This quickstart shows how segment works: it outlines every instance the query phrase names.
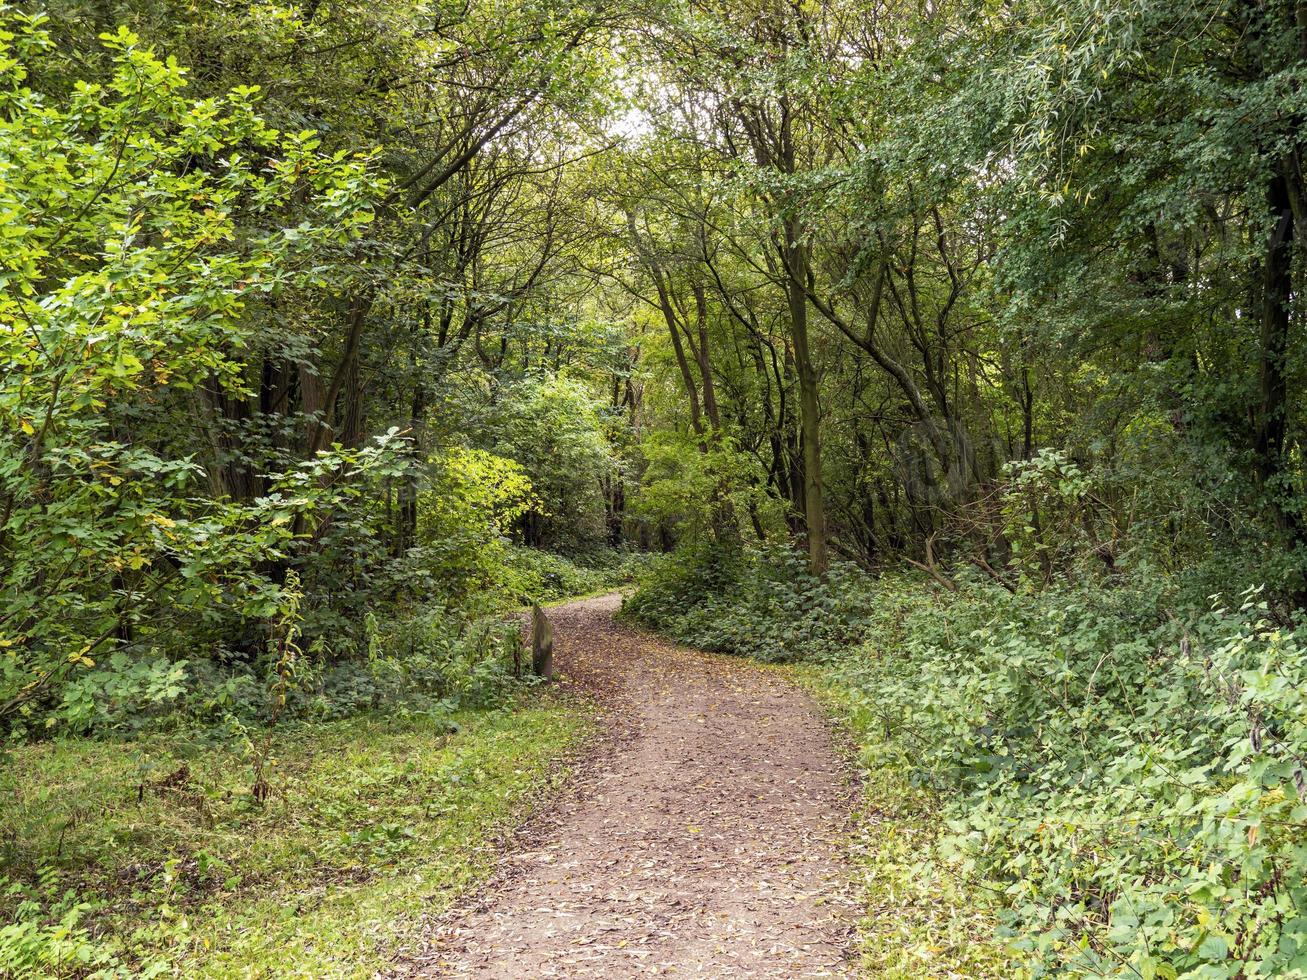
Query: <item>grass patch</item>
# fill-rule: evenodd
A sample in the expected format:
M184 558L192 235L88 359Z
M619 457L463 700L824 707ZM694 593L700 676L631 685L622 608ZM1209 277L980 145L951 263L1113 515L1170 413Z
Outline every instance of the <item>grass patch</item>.
M940 803L927 790L913 784L904 770L884 764L871 765L869 747L884 736L878 718L827 672L817 667L786 668L796 680L812 693L849 737L862 780L858 826L852 851L864 911L858 926L862 966L866 975L887 980L917 980L921 978L980 978L1021 976L996 934L995 908L982 892L963 881L956 870L931 857L940 832Z
M67 741L19 747L0 771L0 922L14 922L0 929L0 976L140 975L156 971L204 977L368 977L383 963L386 950L413 928L420 915L441 910L488 871L495 837L518 822L534 796L560 775L555 764L592 729L588 711L553 699L443 717L369 716L284 729L274 741L273 795L261 803L250 794L251 772L241 747L169 738L131 742Z

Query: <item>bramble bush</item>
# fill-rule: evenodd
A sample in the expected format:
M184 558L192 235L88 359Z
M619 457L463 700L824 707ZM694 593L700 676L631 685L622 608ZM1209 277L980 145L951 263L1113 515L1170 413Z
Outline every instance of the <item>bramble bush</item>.
M940 845L964 870L1003 890L1006 929L1017 955L1038 975L1205 977L1293 976L1307 974L1307 816L1303 780L1307 746L1307 633L1278 630L1263 618L1264 605L1251 601L1187 616L1168 611L1164 581L1141 574L1115 590L1065 588L1014 595L988 584L969 583L957 595L911 598L892 649L874 641L842 661L842 679L883 722L888 738L869 750L869 761L906 766L945 799L949 832Z

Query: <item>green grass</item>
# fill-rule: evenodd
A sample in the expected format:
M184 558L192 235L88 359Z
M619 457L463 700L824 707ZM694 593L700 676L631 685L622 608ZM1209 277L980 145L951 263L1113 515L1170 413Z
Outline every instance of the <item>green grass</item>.
M953 867L934 859L933 846L940 831L937 802L926 791L912 784L906 771L883 765L870 766L865 748L883 736L876 715L820 668L787 668L799 683L810 690L847 735L862 779L858 826L853 849L858 886L863 898L863 916L858 925L864 975L882 980L917 980L921 978L971 978L1020 977L996 936L995 908L982 890L968 885Z
M159 969L197 977L370 977L394 946L414 934L421 914L439 911L489 871L495 838L522 819L531 800L561 775L558 764L591 729L590 713L579 704L536 700L508 708L436 719L375 716L285 729L274 742L273 795L262 804L252 797L250 764L239 746L183 743L177 737L135 742L68 741L18 748L0 774L0 975L25 975L13 959L22 948L32 957L87 958L115 975ZM28 968L27 976L83 976L94 972L93 966L47 965ZM79 902L89 903L63 940L48 925ZM17 918L38 922L21 935L2 927Z

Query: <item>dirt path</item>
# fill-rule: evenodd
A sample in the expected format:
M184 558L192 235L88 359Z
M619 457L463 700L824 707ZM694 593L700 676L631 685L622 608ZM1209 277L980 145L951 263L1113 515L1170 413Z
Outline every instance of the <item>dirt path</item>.
M613 978L664 973L688 977L815 977L848 975L848 920L841 838L850 792L825 726L807 698L779 675L740 661L684 650L612 622L620 598L610 595L552 609L559 669L572 681L592 689L608 706L614 737L563 799L550 803L541 828L525 837L524 849L505 856L503 869L491 884L438 924L410 968L418 976Z

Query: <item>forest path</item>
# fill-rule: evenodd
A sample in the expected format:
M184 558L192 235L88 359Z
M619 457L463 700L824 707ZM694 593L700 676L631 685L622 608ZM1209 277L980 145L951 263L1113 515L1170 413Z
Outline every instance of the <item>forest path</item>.
M810 699L779 674L743 661L687 650L613 622L621 597L611 595L552 608L557 666L568 680L601 699L611 732L603 747L559 799L548 800L507 854L495 879L434 926L420 953L406 960L405 974L423 976L611 978L665 974L687 977L822 977L851 975L850 926L843 842L852 791L825 724Z

